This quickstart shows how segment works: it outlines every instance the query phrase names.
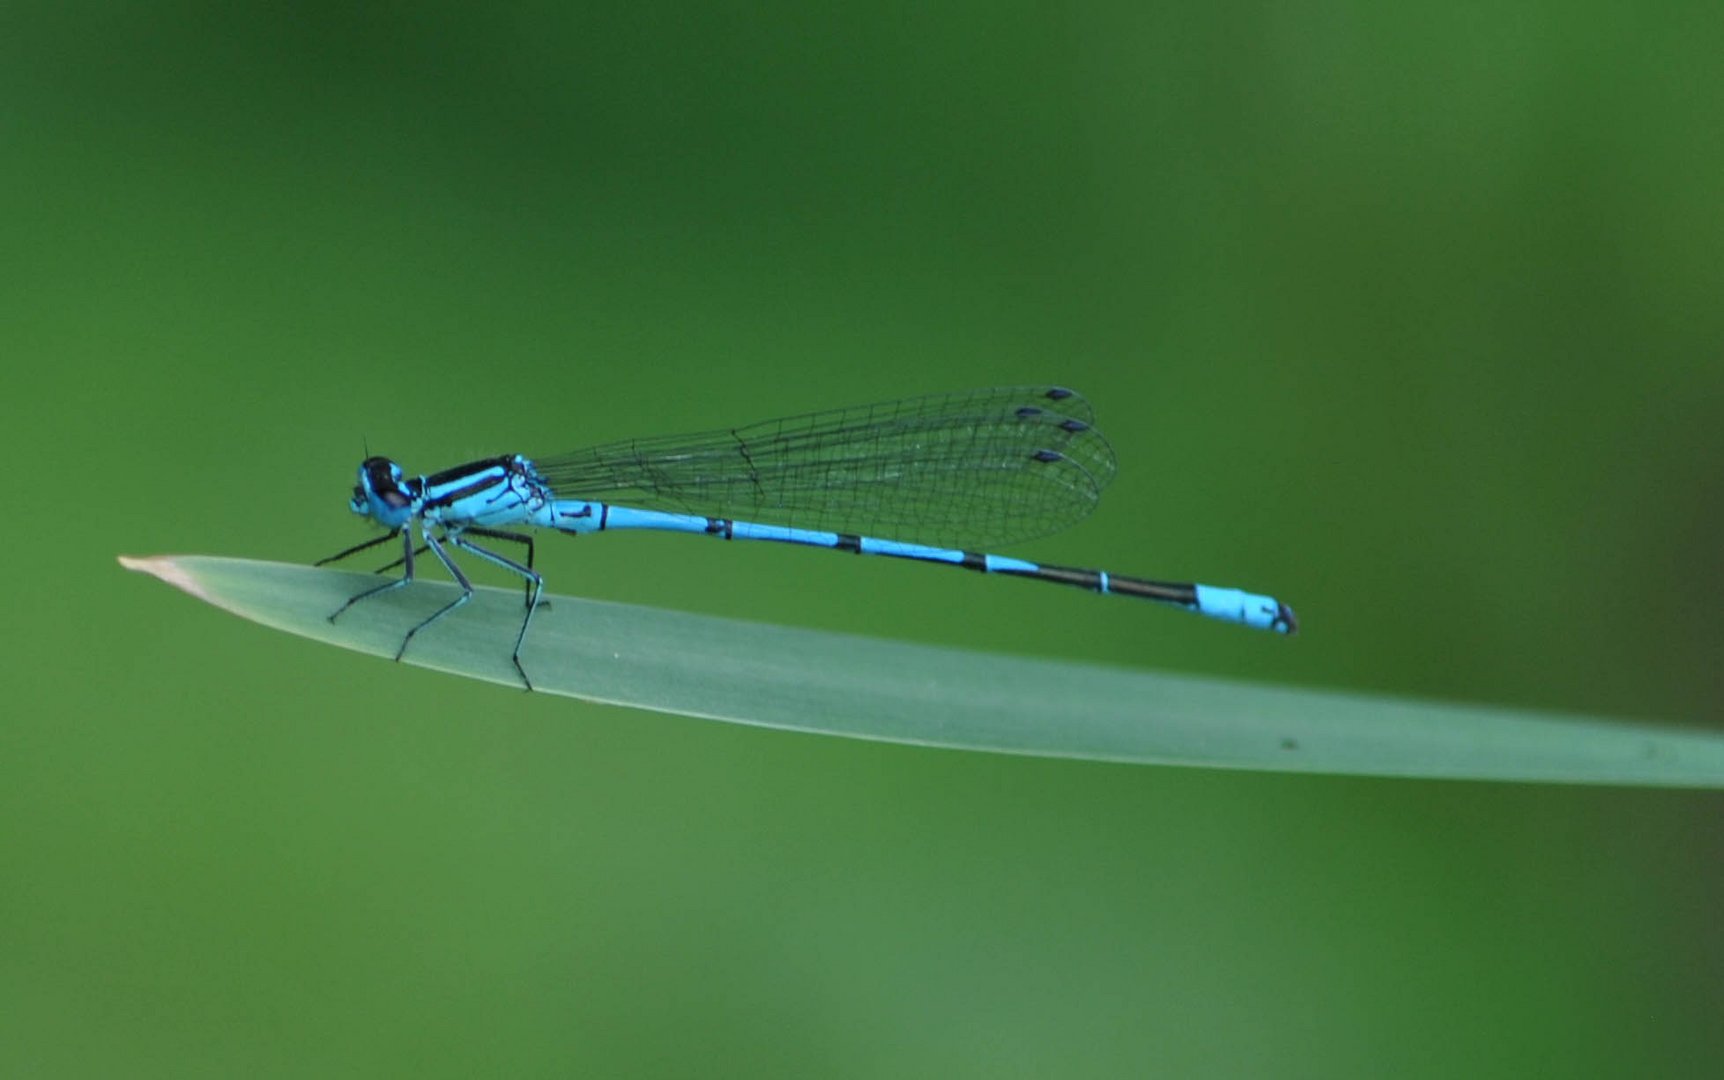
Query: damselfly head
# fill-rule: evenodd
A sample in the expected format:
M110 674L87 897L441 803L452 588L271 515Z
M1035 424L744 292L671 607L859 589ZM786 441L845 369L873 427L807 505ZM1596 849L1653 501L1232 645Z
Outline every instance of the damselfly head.
M388 528L398 528L411 516L415 501L414 495L403 482L404 473L400 466L388 458L373 455L362 462L358 471L358 484L354 487L350 507L354 513L373 518Z

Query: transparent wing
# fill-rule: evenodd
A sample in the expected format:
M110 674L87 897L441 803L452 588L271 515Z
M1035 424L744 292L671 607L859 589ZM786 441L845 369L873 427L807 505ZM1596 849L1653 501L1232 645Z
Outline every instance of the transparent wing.
M1116 470L1112 449L1093 425L1092 407L1078 393L1057 387L1018 387L938 395L815 413L695 434L622 441L534 461L536 469L560 496L610 502L622 505L956 547L996 546L1064 529L1089 513Z

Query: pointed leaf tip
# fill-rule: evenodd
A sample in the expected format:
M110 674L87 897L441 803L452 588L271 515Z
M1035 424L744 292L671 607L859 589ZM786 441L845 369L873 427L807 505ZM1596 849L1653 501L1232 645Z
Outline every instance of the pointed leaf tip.
M188 573L174 558L165 556L135 557L121 555L116 557L120 565L127 570L151 575L199 599L212 604L217 603L201 586L195 577Z

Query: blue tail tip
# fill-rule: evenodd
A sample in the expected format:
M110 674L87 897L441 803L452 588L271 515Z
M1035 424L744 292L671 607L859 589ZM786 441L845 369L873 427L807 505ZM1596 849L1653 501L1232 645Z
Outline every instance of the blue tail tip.
M1282 634L1291 635L1298 632L1298 621L1292 608L1286 604L1277 601L1277 614L1271 625L1273 630Z

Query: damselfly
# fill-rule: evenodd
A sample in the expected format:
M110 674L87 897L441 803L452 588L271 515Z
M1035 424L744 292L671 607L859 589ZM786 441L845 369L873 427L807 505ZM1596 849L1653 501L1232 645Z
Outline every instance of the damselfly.
M1298 627L1292 609L1273 598L1230 588L1139 579L1097 570L1048 565L974 550L1038 537L1069 526L1089 513L1116 470L1114 453L1094 426L1091 405L1074 391L1056 387L986 389L828 411L689 435L615 442L547 459L510 455L479 460L434 474L409 477L397 462L375 455L361 463L349 507L389 532L320 561L321 566L401 537L402 555L379 572L402 566L402 577L357 594L330 616L331 622L362 600L405 586L415 578L415 556L430 550L461 588L461 595L408 629L395 656L398 661L416 635L469 601L473 588L447 548L461 550L522 577L527 604L511 657L527 689L533 686L519 657L544 584L534 565L534 537L505 527L548 528L577 535L623 529L667 530L738 540L764 540L919 560L1173 604L1215 618L1286 634ZM475 537L524 545L524 565L473 542Z

